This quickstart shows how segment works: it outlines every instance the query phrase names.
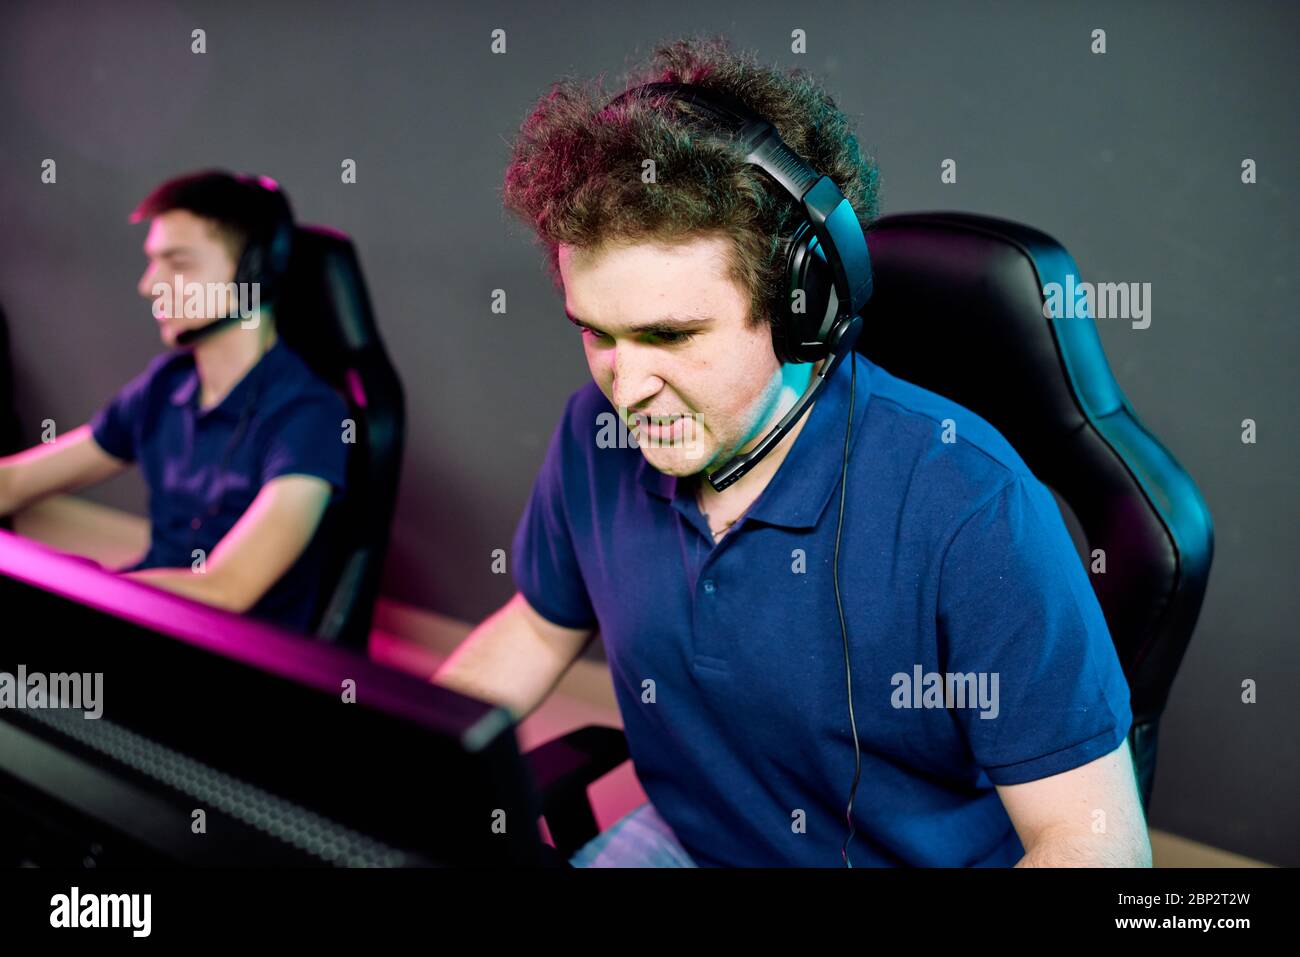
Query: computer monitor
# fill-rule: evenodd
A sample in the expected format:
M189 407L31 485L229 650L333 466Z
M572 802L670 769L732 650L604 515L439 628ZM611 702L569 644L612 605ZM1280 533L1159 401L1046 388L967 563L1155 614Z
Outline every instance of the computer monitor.
M353 653L122 578L89 562L0 530L0 860L7 865L107 866L140 864L386 866L420 865L531 866L550 862L537 832L538 805L507 711L373 663Z

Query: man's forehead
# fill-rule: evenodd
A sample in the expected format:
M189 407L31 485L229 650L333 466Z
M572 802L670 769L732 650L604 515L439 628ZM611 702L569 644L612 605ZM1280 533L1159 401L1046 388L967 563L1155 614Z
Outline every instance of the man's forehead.
M593 268L592 259L610 251L560 246L565 312L571 322L601 331L669 331L675 327L696 329L733 313L743 313L748 307L748 295L727 270L726 261L699 244L645 242L640 244L621 244L618 248L631 256L604 262L608 269Z
M171 210L153 217L143 245L144 250L148 253L157 254L167 251L173 251L182 247L191 249L215 238L214 224L185 210Z
M663 302L662 311L668 314L690 311L688 307L702 298L729 297L735 282L729 271L724 246L708 246L709 240L701 238L700 243L668 242L621 242L594 247L558 246L560 277L571 316L581 317L585 299L596 301L626 298L639 310L644 309L647 296Z

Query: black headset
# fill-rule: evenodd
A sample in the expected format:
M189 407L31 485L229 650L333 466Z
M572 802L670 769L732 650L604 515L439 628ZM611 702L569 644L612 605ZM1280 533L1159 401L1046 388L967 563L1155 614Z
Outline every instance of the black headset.
M783 283L784 301L773 303L774 319L772 334L775 353L781 362L802 363L826 359L810 389L752 451L736 457L706 477L718 492L734 483L775 447L812 404L843 357L852 355L863 324L861 313L873 291L873 279L866 238L853 208L830 178L815 171L781 139L774 126L729 94L691 84L656 82L629 89L610 102L605 110L630 97L675 99L698 109L745 152L744 162L758 168L792 198L804 215L791 238ZM853 706L851 663L838 577L839 554L846 492L845 484L856 388L856 360L851 360L851 381L840 484L841 491L833 569L835 593L844 650L849 714L855 751L855 770L846 808L848 832L841 850L844 865L852 867L847 848L855 833L852 810L861 768L860 749Z
M252 222L248 223L249 235L238 261L234 278L235 284L258 283L259 302L269 305L275 303L282 291L292 252L295 225L291 207L286 196L275 181L265 176L235 175L233 179L241 189L247 190L254 199L253 206L255 213ZM176 338L178 345L189 346L227 327L241 317L235 312L214 319L205 325L179 333Z

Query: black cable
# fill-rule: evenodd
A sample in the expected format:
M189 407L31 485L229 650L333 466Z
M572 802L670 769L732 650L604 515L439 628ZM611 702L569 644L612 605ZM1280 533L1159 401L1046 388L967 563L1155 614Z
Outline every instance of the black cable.
M854 744L855 770L846 808L846 818L848 825L848 834L842 846L842 858L846 867L852 867L848 854L848 847L855 833L855 828L852 816L853 802L861 771L860 749L853 706L852 676L849 645L841 599L838 574L840 543L843 521L846 490L846 479L856 386L856 350L850 353L851 371L851 382L849 408L846 426L841 479L840 483L841 491L833 569L835 595L843 641L849 714Z

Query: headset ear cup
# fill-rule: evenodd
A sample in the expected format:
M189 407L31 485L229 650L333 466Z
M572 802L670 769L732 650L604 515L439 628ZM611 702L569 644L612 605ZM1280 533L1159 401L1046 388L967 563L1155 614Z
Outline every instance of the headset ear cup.
M250 238L242 252L236 267L234 279L237 290L257 280L260 272L260 257L256 242Z
M788 243L779 301L774 304L773 346L778 360L783 363L794 363L800 361L797 357L802 339L804 316L803 311L807 306L807 293L802 284L802 263L808 254L807 245L808 223L803 223L796 230Z
M275 205L274 216L274 227L268 240L267 253L268 260L266 264L269 281L271 285L270 297L273 301L280 290L283 279L289 271L294 240L295 228L292 209L282 191L276 190L271 197Z
M828 349L822 328L834 283L823 251L810 224L804 222L794 234L789 248L785 278L785 301L783 305L783 331L785 362L814 362L826 356Z
M262 283L265 278L265 267L263 251L258 243L250 243L249 254L249 266L248 270L250 278L248 281Z
M236 282L258 283L260 301L264 304L273 303L277 298L283 278L288 271L291 259L295 227L292 209L287 197L274 181L263 177L240 175L236 179L255 192L262 206L264 224L250 236L236 271Z
M272 244L272 271L278 276L283 276L288 270L291 258L294 227L290 221L282 221L278 226Z
M274 302L279 294L283 280L288 271L291 258L293 230L292 221L280 220L277 225L263 254L266 260L262 276L264 301Z

